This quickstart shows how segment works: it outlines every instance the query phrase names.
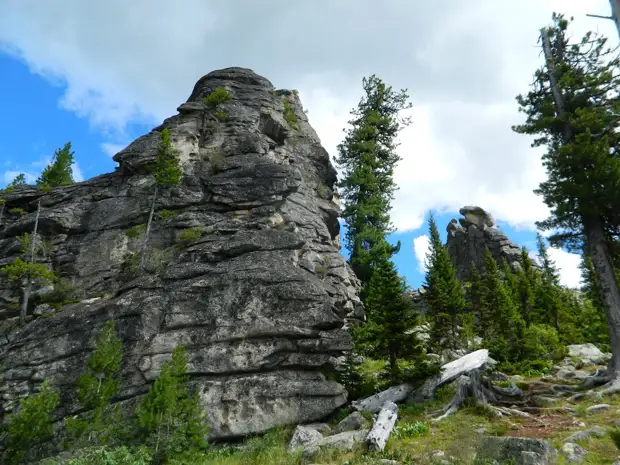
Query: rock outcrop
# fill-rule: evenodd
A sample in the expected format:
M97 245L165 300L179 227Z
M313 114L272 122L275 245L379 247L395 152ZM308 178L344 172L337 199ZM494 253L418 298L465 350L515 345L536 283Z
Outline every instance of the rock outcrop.
M502 231L496 228L493 217L480 207L467 206L460 209L459 213L464 216L458 220L454 219L447 225L447 241L446 246L459 279L465 279L470 276L472 265L483 268L485 249L489 250L498 263L508 263L514 271L520 268L521 248L510 241Z
M345 388L324 376L334 359L353 347L347 328L365 315L357 294L360 285L339 251L339 209L331 191L337 176L327 154L309 123L295 91L275 90L269 81L248 69L230 68L209 73L198 81L189 99L178 108L179 112L114 156L119 165L115 172L46 193L30 186L5 194L6 212L19 207L27 212L24 216L7 213L0 228L0 266L10 263L19 253L18 235L32 231L37 201L42 202L39 231L48 246L47 264L60 269L62 277L77 287L81 300L38 318L31 307L26 327L8 329L14 321L20 293L0 282L0 356L4 367L0 414L13 410L19 398L37 391L45 378L61 392L62 406L56 418L76 413L75 383L104 323L112 318L124 344L121 392L115 401L128 401L144 394L175 346L182 343L188 356L191 381L197 388L209 422L211 438L238 437L280 425L317 421L346 402ZM150 274L134 277L126 273L127 252L138 252L141 242L124 234L131 228L147 221L154 182L149 166L154 162L162 129L168 129L184 169L184 183L160 194L156 213L165 209L177 216L155 221L151 241ZM229 116L217 119L201 100L220 86L228 90L233 98L220 109ZM177 233L193 227L201 227L204 235L183 248L178 248Z

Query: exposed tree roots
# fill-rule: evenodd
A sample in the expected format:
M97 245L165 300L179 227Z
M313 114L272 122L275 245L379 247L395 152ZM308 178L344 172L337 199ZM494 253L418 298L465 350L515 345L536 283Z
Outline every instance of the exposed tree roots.
M440 415L432 421L438 422L457 412L462 405L466 402L485 408L497 416L517 416L531 418L530 414L504 405L513 405L518 403L522 403L523 394L520 389L513 384L507 388L496 387L489 380L483 379L479 370L474 370L462 376L456 381L457 391L451 402L441 410L430 415L431 416Z

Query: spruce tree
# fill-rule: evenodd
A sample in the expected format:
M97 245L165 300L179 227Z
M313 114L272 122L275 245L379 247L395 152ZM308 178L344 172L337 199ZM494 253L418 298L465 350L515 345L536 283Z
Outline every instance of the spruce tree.
M616 129L620 105L618 94L620 87L620 75L617 71L620 61L618 54L606 46L607 39L590 31L581 41L571 42L567 34L569 22L561 15L554 14L552 26L541 29L542 46L546 64L535 73L535 81L529 93L517 97L520 108L527 116L526 123L513 127L517 132L536 136L533 145L548 148L542 159L549 178L536 190L551 210L551 216L538 225L543 230L559 231L549 239L552 243L578 249L587 246L599 283L599 290L608 321L613 356L609 364L608 377L616 382L610 386L612 391L620 388L620 291L614 269L610 243L617 235L620 223L620 159L617 155L620 135Z
M362 347L370 348L370 355L377 358L387 360L389 364L390 378L396 382L400 379L400 369L398 363L398 358L406 358L415 359L421 353L422 349L413 334L408 331L415 325L417 318L405 293L405 282L398 274L393 262L387 258L383 257L375 265L375 269L369 284L366 305L368 317L367 323L359 328L356 337Z
M116 333L113 320L109 320L97 338L96 349L88 359L86 364L86 368L78 380L78 398L82 407L91 411L86 419L73 419L68 422L68 430L74 435L76 440L80 440L84 434L89 433L85 444L92 445L94 441L105 444L109 433L118 422L118 412L108 409L110 401L118 392L120 384L119 374L123 353L122 344Z
M25 175L24 173L20 173L9 183L9 187L14 187L12 188L19 187L27 185Z
M48 382L44 382L37 394L21 399L18 411L9 416L6 431L6 440L4 444L4 456L7 464L19 464L28 463L37 458L41 446L53 436L52 415L59 403L59 394L51 388Z
M465 306L465 297L463 285L457 278L455 268L451 261L447 250L441 240L433 215L431 214L429 219L430 249L426 258L427 270L424 284L425 298L429 309L428 314L431 326L431 337L429 342L432 348L439 353L446 349L455 349L459 346L458 335L458 328L462 323Z
M55 151L52 163L45 168L36 182L37 185L46 188L50 188L74 184L72 169L72 165L74 162L74 153L71 149L71 142L67 142L63 148Z
M498 265L490 252L486 248L484 260L484 271L480 280L480 305L478 309L478 319L485 345L496 360L513 362L518 360L521 354L525 324L516 305L512 299L509 291L505 286Z
M150 210L145 233L140 252L140 269L144 272L146 263L146 258L148 250L148 243L150 236L153 218L158 194L160 189L166 189L181 183L183 174L176 151L172 145L169 130L165 128L161 133L160 138L160 142L157 155L155 162L155 169L154 173L155 179L155 185L152 198Z
M151 387L143 400L136 409L138 439L152 449L158 462L165 462L171 455L178 456L194 448L202 448L206 446L205 438L207 433L207 426L203 410L199 402L198 393L190 389L187 382L187 359L183 346L177 346L172 353L172 359L162 366L160 374Z
M528 327L531 323L533 318L535 303L535 292L537 280L537 275L531 258L527 249L523 246L521 253L521 269L516 274L516 299L518 303L522 317Z
M385 239L388 234L393 231L389 213L396 187L393 178L394 168L400 159L396 151L398 134L402 128L409 124L410 120L401 116L401 111L411 107L406 90L394 91L375 75L363 79L364 95L358 105L351 113L353 117L349 122L351 128L347 129L344 140L338 147L338 154L336 161L344 173L343 178L338 184L344 204L343 217L347 225L344 241L346 248L351 252L350 261L352 267L363 286L363 301L376 263L390 257L397 249L389 245Z

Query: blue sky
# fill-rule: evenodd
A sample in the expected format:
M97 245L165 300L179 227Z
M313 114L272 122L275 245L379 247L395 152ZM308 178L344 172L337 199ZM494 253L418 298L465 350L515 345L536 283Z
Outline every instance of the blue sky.
M0 122L2 141L0 149L0 164L2 171L0 186L4 187L17 173L24 172L32 183L51 158L55 150L68 141L72 142L77 166L76 177L86 179L113 170L116 164L104 148L110 138L109 129L92 125L88 120L62 108L60 103L65 89L62 82L46 79L31 72L26 64L12 57L0 54L0 100L2 107ZM428 212L423 225L418 229L392 234L389 241L396 243L399 239L402 244L401 251L394 258L399 271L412 287L420 287L424 276L414 249L414 239L427 233ZM535 236L533 231L515 229L507 225L501 225L509 238L518 244L533 247ZM141 124L128 124L124 129L123 139L131 140L150 130L153 125ZM446 236L445 227L451 219L460 217L458 212L434 212L444 241Z

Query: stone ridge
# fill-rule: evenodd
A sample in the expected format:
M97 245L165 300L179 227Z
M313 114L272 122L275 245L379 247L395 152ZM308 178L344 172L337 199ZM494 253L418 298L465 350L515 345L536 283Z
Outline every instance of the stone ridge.
M472 206L460 208L460 213L465 217L459 219L459 223L453 218L447 227L447 241L446 246L451 259L456 269L458 279L467 279L471 273L472 265L478 266L479 271L483 269L485 249L488 248L495 259L499 264L508 263L514 271L520 269L521 247L511 242L503 232L495 227L493 217L480 207Z
M332 190L337 175L307 118L296 93L275 90L268 80L245 68L229 68L209 73L198 81L189 99L178 108L179 112L114 156L120 167L115 172L46 193L30 186L5 195L7 209L24 208L26 215L7 214L0 230L0 266L11 262L20 251L17 235L33 230L36 202L41 199L40 234L50 247L46 261L79 289L82 300L38 319L31 308L26 327L14 329L20 293L0 282L0 355L4 366L0 414L13 410L19 398L36 391L46 378L61 392L62 405L57 418L77 413L74 385L105 321L113 319L125 346L120 399L126 403L144 394L177 343L185 345L191 378L198 390L209 421L211 438L237 437L266 430L277 425L310 422L322 418L346 402L345 388L325 376L341 355L353 347L347 328L365 317L358 295L359 282L339 252L339 209ZM155 273L135 279L122 270L125 253L139 251L140 241L126 236L128 229L147 220L154 180L149 173L163 129L168 129L184 170L183 184L162 193L157 207L177 213L175 219L155 221L151 243L156 250L148 261ZM221 108L229 117L221 122L200 101L217 87L225 87L233 97ZM181 250L176 243L177 233L189 227L204 227L204 237ZM285 99L297 121L285 116Z

